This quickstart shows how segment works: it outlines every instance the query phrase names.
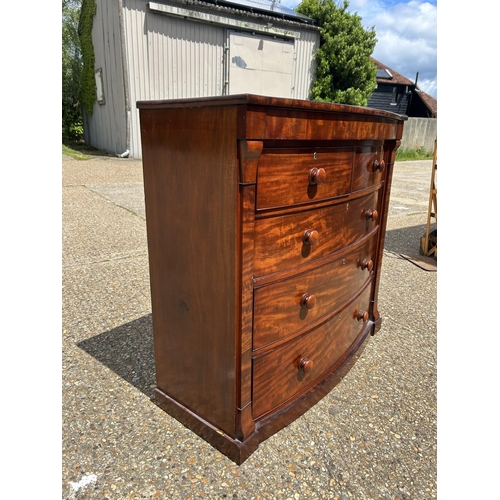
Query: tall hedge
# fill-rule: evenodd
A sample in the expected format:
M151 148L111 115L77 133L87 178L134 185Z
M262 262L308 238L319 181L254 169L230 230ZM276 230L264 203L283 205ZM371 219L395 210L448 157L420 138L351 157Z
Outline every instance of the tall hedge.
M95 83L95 70L94 66L95 62L95 58L92 37L93 18L96 12L96 5L95 0L82 0L79 28L79 33L82 57L83 65L81 83L81 101L87 114L91 116L93 112L93 105L97 98Z
M366 30L361 23L361 18L357 13L353 14L347 11L349 4L347 0L337 4L332 0L303 0L295 10L315 20L320 28L320 47L317 52L316 57L317 66L316 77L312 85L310 98L314 100L347 104L366 106L368 99L376 87L376 67L370 59L377 41L374 27Z

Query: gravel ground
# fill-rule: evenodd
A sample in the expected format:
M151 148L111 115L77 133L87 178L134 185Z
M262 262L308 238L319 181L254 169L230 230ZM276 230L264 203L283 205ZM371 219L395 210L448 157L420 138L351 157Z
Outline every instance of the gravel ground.
M437 497L436 306L437 272L426 271L401 257L401 253L418 255L420 239L425 230L431 169L431 161L396 163L379 297L382 328L370 341L356 365L336 388L303 416L261 444L256 452L239 467L157 407L151 400L155 378L141 161L129 159L99 158L79 162L63 156L62 187L63 284L62 303L62 499L68 499L238 499L429 500Z

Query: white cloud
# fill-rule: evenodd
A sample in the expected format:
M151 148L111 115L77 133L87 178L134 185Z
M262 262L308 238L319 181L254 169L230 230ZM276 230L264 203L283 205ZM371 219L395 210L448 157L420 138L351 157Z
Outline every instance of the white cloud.
M437 95L437 83L435 79L431 80L427 79L420 80L420 78L419 77L418 84L419 88L425 92L430 95L435 96Z
M412 0L391 5L378 1L368 3L364 0L355 0L350 3L349 10L358 12L365 27L375 26L378 41L373 54L375 58L414 82L417 71L419 74L418 85L424 91L437 98L437 7L429 2L418 0Z
M402 1L392 0L350 0L348 11L357 12L362 19L363 25L367 28L375 27L378 41L373 54L375 58L414 82L417 71L419 73L418 84L424 91L437 98L437 8L434 0L429 1L417 0ZM299 4L301 0L281 0L283 5L294 8Z
M412 0L406 4L400 3L389 9L370 18L369 24L375 24L377 31L388 32L394 32L409 40L424 40L435 49L436 45L436 32L437 22L436 7L426 2L422 3L417 0ZM368 24L368 19L363 19L364 23Z

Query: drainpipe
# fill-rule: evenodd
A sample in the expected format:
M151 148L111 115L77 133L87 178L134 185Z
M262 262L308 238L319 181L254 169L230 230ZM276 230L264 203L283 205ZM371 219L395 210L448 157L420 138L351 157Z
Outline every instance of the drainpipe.
M223 55L223 68L224 78L223 91L222 89L223 95L228 95L229 91L229 64L230 64L228 59L229 55L229 48L228 44L224 44ZM228 35L228 39L229 41L229 37Z
M131 110L130 105L129 82L126 53L125 32L123 14L123 0L118 0L119 8L118 7L119 17L120 36L121 46L122 64L123 72L125 107L126 135L126 149L123 153L116 155L121 158L128 158L130 151L130 116Z

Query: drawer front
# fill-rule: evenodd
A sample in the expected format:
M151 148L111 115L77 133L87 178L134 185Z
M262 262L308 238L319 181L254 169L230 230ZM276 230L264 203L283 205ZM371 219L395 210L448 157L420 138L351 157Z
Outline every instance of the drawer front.
M356 149L355 164L352 182L352 191L359 191L379 183L384 179L386 166L385 164L383 150L382 146L369 146Z
M319 381L346 352L360 333L365 324L363 319L357 320L358 313L363 314L369 309L371 286L368 286L363 293L347 306L341 313L311 332L287 343L282 346L259 357L255 357L253 361L253 370L254 376L252 405L254 418L261 417L298 395L314 383Z
M350 193L354 156L354 148L328 148L330 149L287 150L280 150L270 149L264 151L258 163L256 203L257 209L273 208L306 203L313 201L328 199Z
M374 267L377 233L351 253L344 257L312 270L285 280L255 289L254 294L254 314L253 347L257 349L291 335L342 305L357 293L371 276L371 272Z
M314 260L339 250L357 241L377 227L379 211L379 190L366 196L348 202L288 215L256 219L255 226L254 277L261 276L297 266Z

